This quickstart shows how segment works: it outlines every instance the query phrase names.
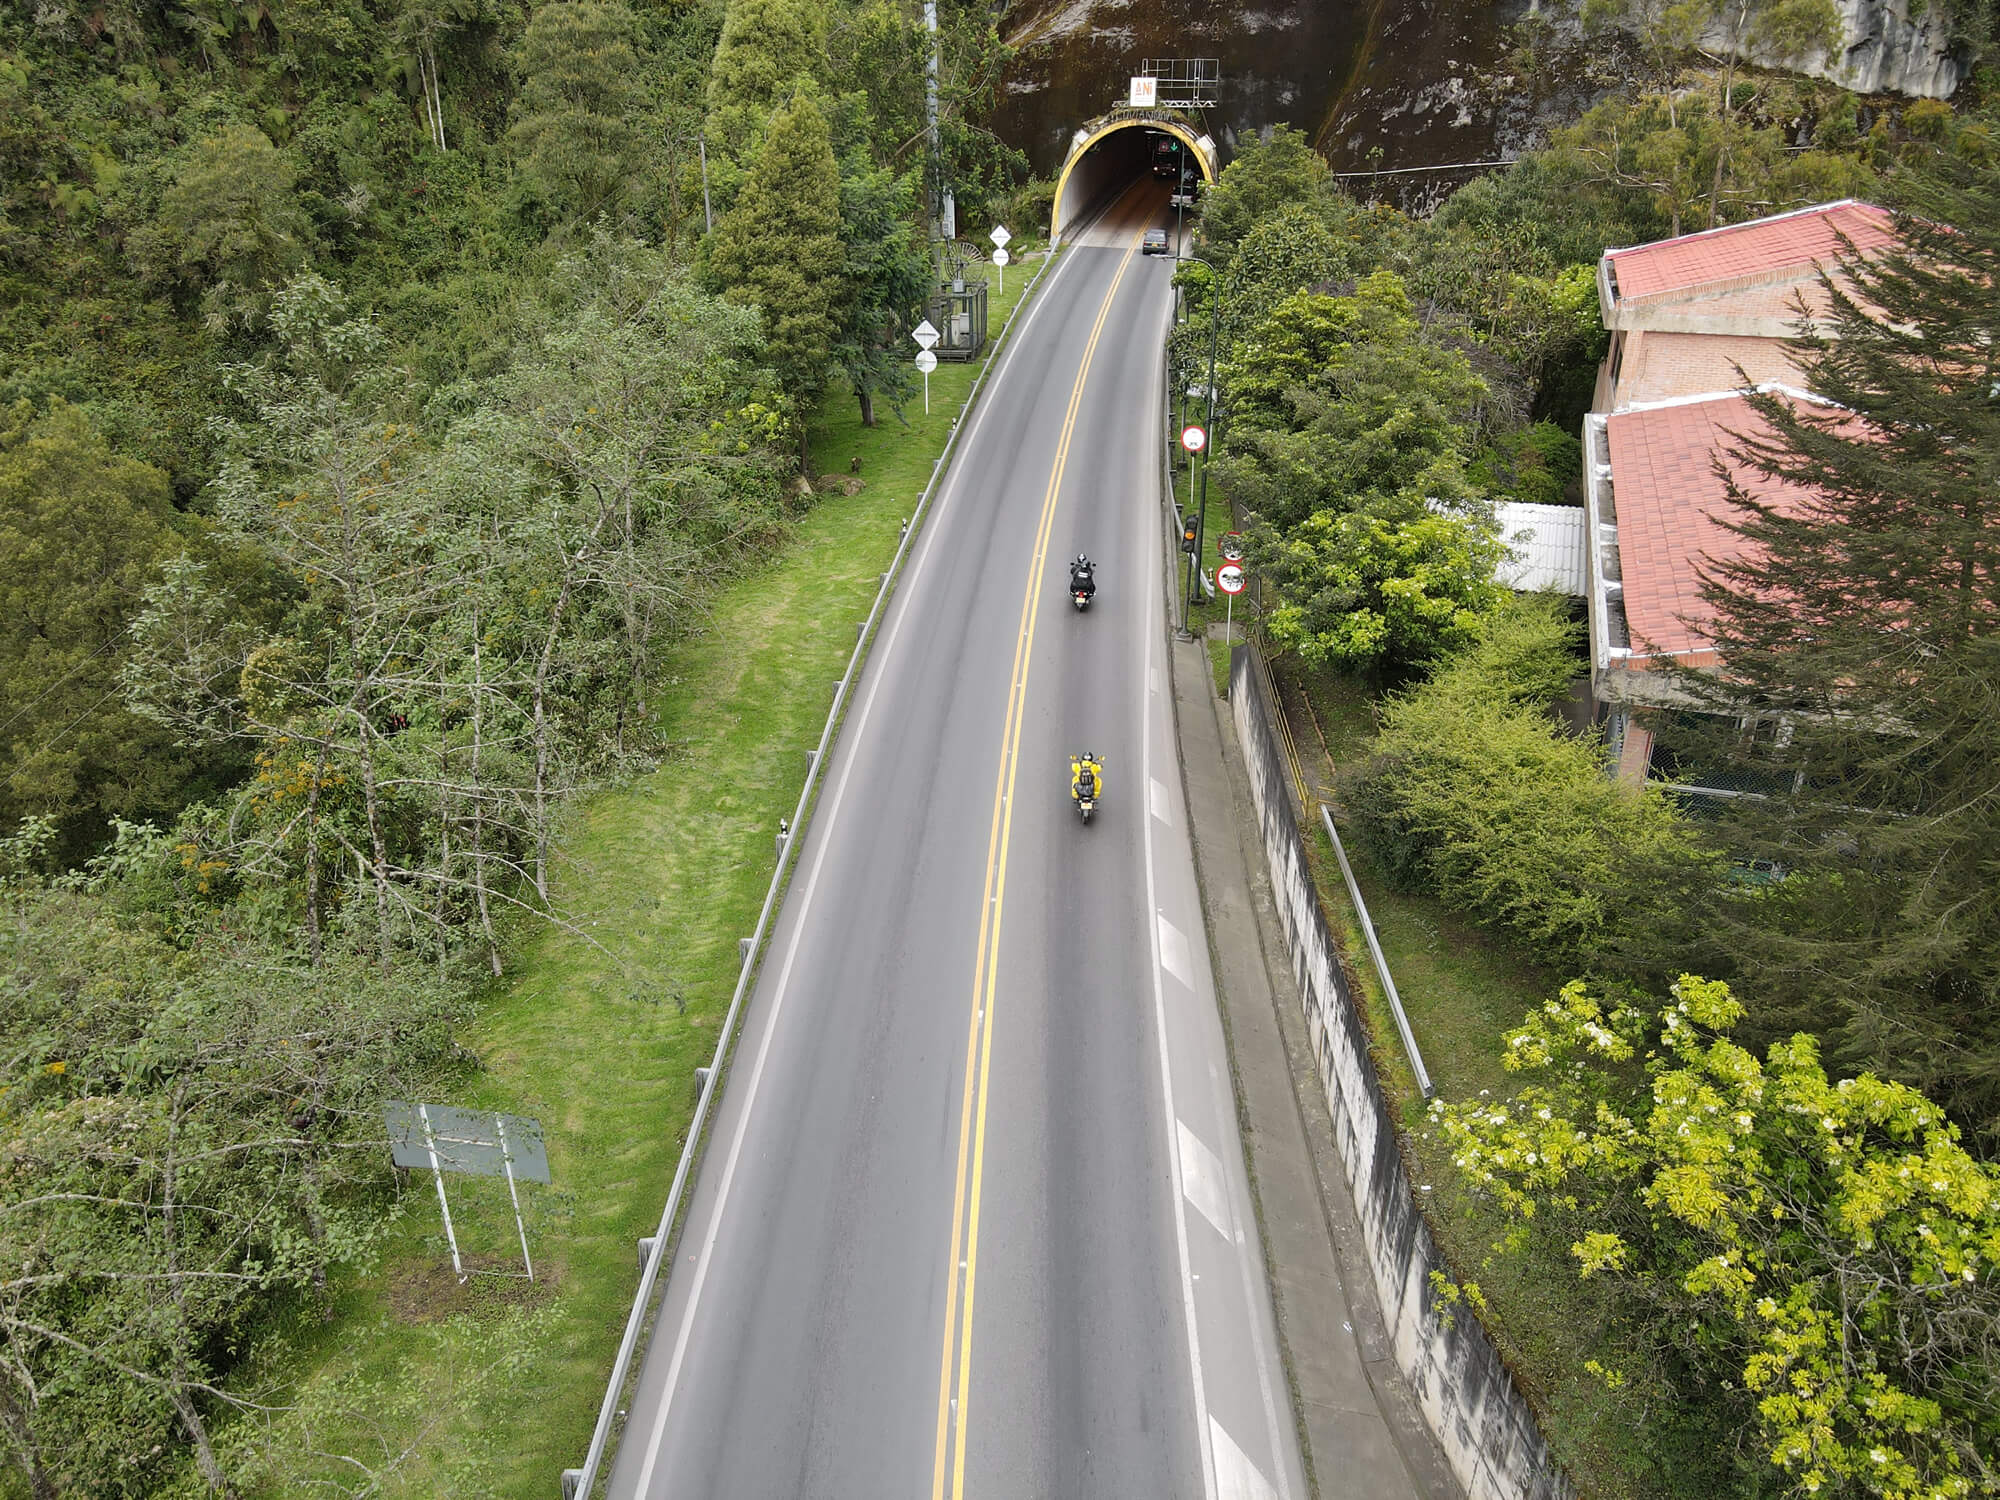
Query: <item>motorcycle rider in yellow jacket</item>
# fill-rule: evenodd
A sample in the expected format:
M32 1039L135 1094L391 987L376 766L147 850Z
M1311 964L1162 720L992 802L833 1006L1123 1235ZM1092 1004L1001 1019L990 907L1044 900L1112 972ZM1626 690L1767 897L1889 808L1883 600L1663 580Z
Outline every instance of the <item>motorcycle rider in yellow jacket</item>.
M1071 790L1072 799L1080 802L1086 798L1093 800L1101 798L1103 794L1103 773L1102 762L1092 752L1086 752L1080 756L1071 756L1072 771Z

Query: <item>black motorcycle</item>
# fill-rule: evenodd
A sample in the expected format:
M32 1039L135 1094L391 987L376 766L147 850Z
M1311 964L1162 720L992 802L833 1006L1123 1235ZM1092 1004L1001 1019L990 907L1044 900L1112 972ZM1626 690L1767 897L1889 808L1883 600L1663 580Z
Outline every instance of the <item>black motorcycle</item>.
M1080 612L1087 609L1096 591L1093 567L1086 558L1081 556L1070 566L1069 589L1075 608Z

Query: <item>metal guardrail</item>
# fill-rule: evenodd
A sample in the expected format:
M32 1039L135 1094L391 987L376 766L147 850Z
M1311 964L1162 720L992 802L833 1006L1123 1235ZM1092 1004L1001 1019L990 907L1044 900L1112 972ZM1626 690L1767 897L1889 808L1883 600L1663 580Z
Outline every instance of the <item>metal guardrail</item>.
M701 1084L697 1104L656 1232L640 1242L641 1277L582 1469L561 1472L561 1500L591 1500L610 1441L610 1436L688 1179L701 1150L710 1105L720 1089L725 1063L735 1038L741 1008L756 970L771 919L809 817L813 798L851 690L914 539L989 375L997 366L1016 318L1029 306L1039 283L1059 256L1054 246L1014 305L970 391L902 535L841 677L797 802L752 937L743 940L743 962L709 1067L697 1071Z
M1318 807L1323 825L1331 841L1364 937L1385 992L1398 1031L1423 1098L1430 1099L1434 1093L1434 1088L1400 1000L1393 978L1379 945L1372 919L1354 876L1328 807L1322 802Z
M1317 800L1308 784L1304 766L1284 705L1284 700L1263 650L1253 646L1252 661L1260 677L1292 779L1292 790L1296 799L1297 823L1303 829Z

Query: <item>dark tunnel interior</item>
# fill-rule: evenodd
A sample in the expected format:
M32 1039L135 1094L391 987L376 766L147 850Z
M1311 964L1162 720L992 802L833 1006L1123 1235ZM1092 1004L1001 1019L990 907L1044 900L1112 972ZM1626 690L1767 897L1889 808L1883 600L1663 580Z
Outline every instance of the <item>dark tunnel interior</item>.
M1119 196L1138 179L1157 183L1161 206L1168 207L1168 197L1184 177L1198 183L1205 175L1199 151L1171 133L1137 123L1110 131L1091 143L1071 164L1051 218L1058 238L1064 238L1076 227Z

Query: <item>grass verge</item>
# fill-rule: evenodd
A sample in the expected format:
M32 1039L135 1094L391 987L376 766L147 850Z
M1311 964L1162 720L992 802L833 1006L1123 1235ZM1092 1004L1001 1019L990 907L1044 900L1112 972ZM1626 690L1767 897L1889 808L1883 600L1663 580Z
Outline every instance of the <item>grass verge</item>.
M431 1185L411 1180L381 1265L337 1288L330 1317L280 1329L254 1361L290 1409L231 1430L255 1493L278 1497L319 1489L368 1495L550 1500L562 1469L581 1462L637 1281L636 1240L654 1228L696 1100L693 1070L708 1061L739 970L738 939L751 933L774 865L776 824L791 811L856 632L981 366L943 365L931 378L931 397L864 429L852 398L831 398L812 428L815 467L846 474L858 458L861 493L820 499L765 568L722 589L704 631L670 652L655 712L669 751L660 767L581 804L566 844L561 896L582 932L528 931L462 1041L479 1063L453 1102L538 1116L545 1126L554 1186L529 1190L524 1204L538 1281L479 1276L456 1285ZM477 1266L519 1271L521 1255L503 1183L451 1180L457 1236ZM996 332L1028 286L1036 266L1023 264L988 308Z

